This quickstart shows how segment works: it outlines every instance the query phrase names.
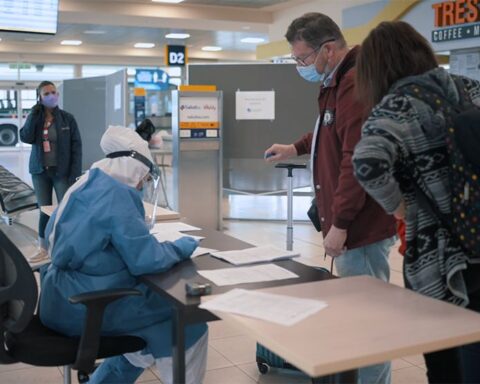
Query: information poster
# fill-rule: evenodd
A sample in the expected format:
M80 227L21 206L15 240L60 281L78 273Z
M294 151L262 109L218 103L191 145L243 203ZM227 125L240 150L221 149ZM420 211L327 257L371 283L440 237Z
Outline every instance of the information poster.
M218 100L216 97L181 97L179 109L180 109L180 129L219 129Z
M275 91L236 91L236 120L275 120Z

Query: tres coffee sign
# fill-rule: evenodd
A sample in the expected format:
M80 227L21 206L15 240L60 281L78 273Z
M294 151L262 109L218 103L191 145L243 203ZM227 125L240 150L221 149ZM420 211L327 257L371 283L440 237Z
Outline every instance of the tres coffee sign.
M445 1L432 4L434 12L434 27L437 28L432 31L431 40L436 43L440 42L465 39L469 38L480 37L480 13L479 6L480 0L458 0L454 1Z

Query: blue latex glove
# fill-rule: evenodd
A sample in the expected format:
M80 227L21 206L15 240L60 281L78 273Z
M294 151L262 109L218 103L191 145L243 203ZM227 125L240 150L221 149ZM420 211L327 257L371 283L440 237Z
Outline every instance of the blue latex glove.
M190 257L193 252L197 247L199 243L199 242L191 237L184 236L184 237L174 241L173 243L183 257L186 258Z

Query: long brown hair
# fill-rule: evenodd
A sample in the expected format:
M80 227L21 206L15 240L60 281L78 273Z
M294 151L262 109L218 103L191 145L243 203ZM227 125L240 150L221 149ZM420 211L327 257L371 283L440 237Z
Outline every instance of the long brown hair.
M356 85L358 97L370 108L374 107L385 96L392 85L397 81L405 77L424 73L438 66L433 50L425 38L406 22L398 21L383 22L371 31L362 44L360 52L357 58L356 71Z

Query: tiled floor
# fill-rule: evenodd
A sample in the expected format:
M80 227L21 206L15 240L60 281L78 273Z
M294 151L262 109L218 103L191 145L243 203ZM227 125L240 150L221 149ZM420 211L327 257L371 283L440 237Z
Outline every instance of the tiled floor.
M266 375L262 375L258 372L255 362L255 341L243 335L222 321L210 322L210 333L207 370L204 384L251 384L255 383L296 384L310 383L307 378L298 374L272 372ZM263 244L267 242L275 244L285 244L285 223L276 222L225 221L224 225L226 233L253 244ZM7 384L19 383L24 384L50 384L62 382L61 370L57 368L37 368L22 364L0 365L0 384ZM296 223L294 230L294 248L300 251L302 255L300 261L309 265L317 265L329 267L329 259L323 261L323 250L321 236L307 223ZM424 362L422 356L413 356L393 361L392 384L416 384L426 383ZM390 257L391 267L391 282L402 286L401 265L401 256L393 249ZM145 372L136 383L160 383L157 372L153 369Z

